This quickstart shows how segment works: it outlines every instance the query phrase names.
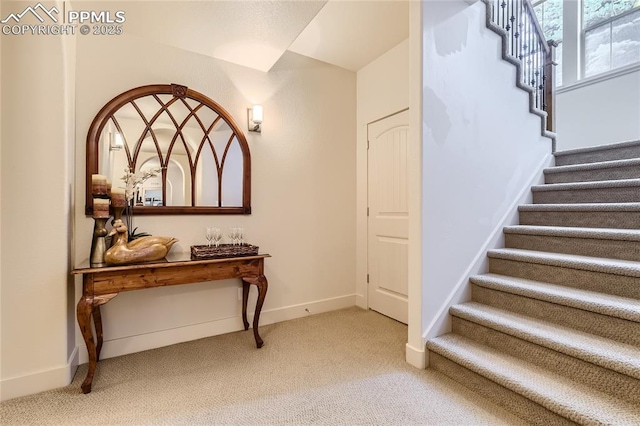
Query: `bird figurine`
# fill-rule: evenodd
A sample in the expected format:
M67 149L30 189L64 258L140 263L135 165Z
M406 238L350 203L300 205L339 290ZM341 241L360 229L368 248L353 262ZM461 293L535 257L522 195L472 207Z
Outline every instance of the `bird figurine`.
M159 260L165 257L171 248L178 240L172 237L163 237L147 236L128 242L128 236L127 227L121 219L117 219L113 224L113 228L108 235L115 236L115 243L106 251L104 256L105 262L109 265L121 265Z

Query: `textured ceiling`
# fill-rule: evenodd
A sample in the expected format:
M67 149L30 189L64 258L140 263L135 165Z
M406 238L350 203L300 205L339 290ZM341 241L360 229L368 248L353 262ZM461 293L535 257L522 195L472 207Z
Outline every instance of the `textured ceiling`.
M125 33L150 39L154 41L263 71L268 71L324 5L326 1L288 1L163 1L109 2L109 9L114 9L116 4L126 11Z
M238 0L222 1L218 0L186 1L88 1L76 0L71 2L75 9L88 9L121 10L127 12L124 33L266 72L270 70L283 54L288 50L351 70L356 71L408 37L409 7L408 0L309 0Z
M330 0L288 49L291 51L342 67L355 72L402 41L409 36L409 0L377 1L369 1L365 0L353 1Z

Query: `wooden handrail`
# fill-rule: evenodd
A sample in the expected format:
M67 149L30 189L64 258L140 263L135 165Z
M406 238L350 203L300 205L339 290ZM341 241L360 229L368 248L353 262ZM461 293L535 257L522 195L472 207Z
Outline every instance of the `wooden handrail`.
M555 41L551 40L547 42L548 52L545 56L544 73L546 80L544 86L544 98L546 101L544 105L544 109L547 113L547 131L555 132L556 123L555 112L555 88L556 84L555 79L555 71L554 66L558 65L555 61L555 50L558 45Z
M546 53L550 53L550 48L548 43L546 39L542 28L537 18L537 16L530 0L521 0L524 2L525 6L528 11L536 30L538 37L540 38L541 44L544 48Z

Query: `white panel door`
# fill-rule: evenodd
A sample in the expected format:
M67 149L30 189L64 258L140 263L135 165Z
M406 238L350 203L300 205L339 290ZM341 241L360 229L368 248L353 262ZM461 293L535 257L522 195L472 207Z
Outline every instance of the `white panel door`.
M406 324L408 319L407 312L408 277L408 221L407 154L409 111L404 111L368 125L368 207L368 303L370 308Z

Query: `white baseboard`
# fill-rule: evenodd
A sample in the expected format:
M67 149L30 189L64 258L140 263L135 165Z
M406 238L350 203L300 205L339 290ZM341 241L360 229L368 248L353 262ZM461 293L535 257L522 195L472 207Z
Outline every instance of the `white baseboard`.
M104 340L100 358L105 359L184 342L242 330L244 329L241 317L237 316L213 321L165 330L158 331L111 340ZM260 326L303 317L315 314L356 306L356 294L348 295L268 310L262 310L260 320ZM88 363L88 356L84 341L79 341L77 346L80 364ZM250 323L252 322L253 312L248 312L248 318Z
M468 279L472 276L488 271L488 259L486 255L487 250L504 247L503 227L516 224L519 220L518 206L527 203L531 203L532 195L530 190L531 186L544 182L543 168L553 165L554 157L549 154L543 159L508 209L489 236L486 241L449 295L446 302L442 306L434 319L427 327L422 334L423 342L449 332L451 328L451 319L449 313L450 306L471 300L471 291ZM427 354L425 361L429 358Z
M101 359L113 357L174 344L236 331L243 330L241 317L232 317L205 323L165 330L108 341L104 341L101 353ZM84 342L78 342L66 365L42 371L0 381L0 401L33 394L66 386L71 382L79 364L88 363L88 356ZM261 311L260 326L354 306L356 305L356 294L348 295L274 309ZM252 321L253 313L248 313L249 321Z
M75 348L65 365L42 371L0 381L0 401L4 401L15 398L67 386L72 380L78 365L78 348Z
M364 309L368 309L368 307L367 300L365 296L360 294L356 294L356 306L360 307Z
M420 349L419 348L415 348L407 343L406 346L406 362L415 367L421 369L425 369L427 365L425 355L426 357L426 351L424 347Z

